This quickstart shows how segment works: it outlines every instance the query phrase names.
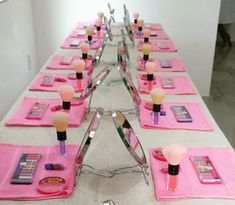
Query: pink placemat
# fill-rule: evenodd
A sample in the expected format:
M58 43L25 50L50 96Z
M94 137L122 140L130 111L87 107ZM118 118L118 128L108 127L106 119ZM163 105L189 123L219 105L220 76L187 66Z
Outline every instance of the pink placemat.
M152 47L152 51L155 52L176 52L177 50L174 44L171 40L162 40L154 41L152 40L148 43L150 43ZM138 47L139 51L142 51L142 46L144 43L143 41L139 41L138 43Z
M147 28L153 30L163 30L162 26L160 25L162 24L154 23L145 23L144 28ZM139 28L136 26L134 25L136 24L132 24L132 28L135 29Z
M181 60L177 58L151 58L150 57L149 62L155 62L157 66L156 69L157 67L156 71L163 72L185 72L184 64L183 64L182 60ZM144 65L143 57L139 55L137 58L138 66L138 70L143 71L145 70ZM171 68L165 68L161 67L160 61L162 60L169 60L171 62L172 66Z
M85 30L77 29L73 31L69 36L71 38L78 38L87 39L86 31ZM99 32L95 31L93 35L92 34L93 39L103 39L105 34L102 30Z
M96 29L96 27L93 22L79 22L76 27L76 29L85 29L89 26L93 26L94 29ZM103 23L101 27L102 30L105 30L106 28L105 24Z
M88 43L88 41L84 39L79 39L80 43L78 46L71 46L72 41L77 39L79 38L66 38L64 42L61 46L61 48L66 49L80 49L80 44L84 42ZM92 43L90 47L93 50L98 50L101 45L101 40L99 39L94 39L93 41L92 39Z
M0 199L11 200L39 200L61 198L67 198L72 194L75 182L74 178L75 170L75 165L74 163L76 154L79 148L79 145L66 145L67 152L66 155L62 155L58 154L58 146L23 146L7 144L0 144L0 156L1 154L0 162L0 166L1 170L0 175L0 179L1 183L0 188ZM34 174L33 183L28 185L12 185L10 182L12 176L18 162L22 153L40 153L41 157L37 166ZM38 183L41 179L50 176L56 176L64 178L66 182L66 189L56 193L52 194L44 194L38 191L37 186ZM44 165L46 163L56 163L63 164L66 168L62 171L49 171L45 170Z
M78 90L76 77L75 78L75 79L68 78L68 74L56 74L41 72L39 72L35 78L30 86L29 90L34 91L42 91L57 92L60 86L63 85L70 85L74 88L76 92L80 92L85 88L86 88L89 82L90 78L89 76L85 74L85 76L83 73L83 78L81 82L82 82L81 84L82 86L80 90ZM43 82L43 78L46 76L53 76L55 80L54 79L54 83L53 86L42 86L41 83ZM62 79L66 81L67 82L61 82L56 80L57 79ZM75 77L76 75L74 71L73 73Z
M178 186L176 192L167 192L166 187L167 174L162 173L160 170L162 168L167 167L167 162L157 160L153 157L153 153L155 149L150 149L150 163L155 190L155 196L157 200L174 200L186 198L220 198L235 199L235 160L234 151L230 148L189 148L187 155L181 164L181 170L178 177ZM218 173L222 179L222 184L201 184L196 173L189 158L191 156L209 156L209 157Z
M151 129L176 129L193 130L208 131L212 131L213 129L212 125L210 123L204 113L199 103L175 102L164 102L163 106L163 110L166 111L166 116L159 116L159 121L157 125L153 125L153 114L152 110L146 109L146 103L151 105L151 102L143 101L139 107L140 115L140 124L142 128ZM193 120L190 124L190 122L180 123L177 122L173 113L170 107L175 105L185 106L186 108L189 112Z
M72 67L72 63L71 63L67 65L65 65L61 63L63 59L63 56L57 55L56 55L52 57L50 62L47 66L47 69L56 70L74 70L73 65ZM90 75L93 71L93 67L92 60L93 62L93 57L89 56L87 60L85 60L85 71L87 71L87 74ZM78 59L82 59L82 57L78 56L72 56L73 60Z
M61 99L46 99L36 98L24 97L24 98L20 106L14 115L8 120L5 123L6 126L52 126L52 117L54 113L51 109L51 108L55 106L62 105L62 103ZM86 113L86 102L84 102L80 105L76 106L71 106L71 109L69 115L69 126L72 127L78 127L81 123ZM28 119L26 119L28 113L31 109L33 105L36 102L45 102L49 103L49 107L48 107L40 120Z
M166 32L164 31L151 31L151 34L149 38L152 39L169 39L169 38ZM144 39L144 38L143 34L141 35L140 36L136 30L134 33L134 38L139 39ZM153 36L154 33L156 36Z
M152 81L152 86L153 88L156 87L164 89L167 95L192 95L196 94L196 92L192 85L187 76L155 76L153 82ZM139 74L137 78L138 80L139 91L144 94L149 94L148 88L146 75L144 76L141 74ZM175 86L174 88L167 88L169 89L163 88L161 81L162 82L161 80L166 77L169 78L167 77L171 78Z

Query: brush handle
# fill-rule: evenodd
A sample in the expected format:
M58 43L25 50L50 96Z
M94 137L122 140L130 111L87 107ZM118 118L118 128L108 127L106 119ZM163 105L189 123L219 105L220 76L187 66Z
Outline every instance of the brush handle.
M152 89L152 87L153 81L149 81L147 82L148 86L148 91L151 91Z
M152 113L154 114L154 118L153 121L154 125L157 125L158 123L159 113L157 112Z
M82 79L77 79L77 87L79 91L82 89Z
M59 141L60 154L63 155L67 152L66 151L65 141Z

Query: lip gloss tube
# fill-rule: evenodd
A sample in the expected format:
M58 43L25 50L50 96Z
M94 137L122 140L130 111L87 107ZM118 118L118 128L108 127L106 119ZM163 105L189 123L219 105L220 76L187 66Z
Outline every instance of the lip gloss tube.
M171 192L175 192L177 187L178 181L179 165L174 165L168 164L168 169L167 184L167 190Z

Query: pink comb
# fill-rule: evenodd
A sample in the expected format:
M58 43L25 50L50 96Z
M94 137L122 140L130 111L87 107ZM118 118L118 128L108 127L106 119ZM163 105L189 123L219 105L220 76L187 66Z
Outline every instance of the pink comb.
M170 165L179 165L182 160L185 156L187 152L187 148L181 145L177 144L173 144L169 145L162 149L162 153Z
M59 86L58 92L63 102L69 102L71 101L73 97L75 92L73 87L69 85L64 85L60 87Z
M155 62L147 62L146 64L146 68L147 74L154 74L155 69L156 71L156 66L157 66Z
M133 15L134 19L138 19L139 17L139 13L134 13Z
M75 71L78 73L82 73L83 72L85 67L85 63L84 60L77 59L73 61L72 66L73 66Z

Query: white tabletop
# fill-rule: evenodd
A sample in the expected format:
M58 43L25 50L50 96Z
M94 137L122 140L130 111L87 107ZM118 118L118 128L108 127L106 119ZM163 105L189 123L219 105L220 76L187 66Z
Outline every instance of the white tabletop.
M113 199L117 205L140 205L145 204L149 205L162 204L178 204L197 205L212 204L216 205L221 204L235 204L234 200L212 199L191 199L168 202L160 202L155 199L152 179L150 173L150 185L147 186L142 175L137 173L128 174L115 176L114 178L105 178L93 175L81 174L77 184L71 197L66 199L39 201L32 202L22 201L0 201L0 204L36 204L59 205L65 204L96 205L107 199ZM139 138L143 146L148 162L149 162L148 152L150 148L168 145L171 143L179 143L189 147L228 147L230 145L208 110L199 94L193 95L178 96L174 95L165 97L167 101L194 102L199 102L202 106L208 118L214 127L214 131L210 132L178 130L152 130L140 128L140 124L136 115L128 115L127 117ZM134 165L135 163L122 143L114 126L111 117L104 116L101 122L96 136L85 158L85 164L89 164L101 169L113 169L125 166ZM52 98L58 97L58 93L40 92L32 92L25 90L2 121L0 127L0 143L6 143L36 145L52 145L57 143L56 134L54 128L38 127L5 127L4 122L16 111L24 96ZM133 107L133 103L123 83L121 81L109 86L103 84L96 90L93 97L92 106L100 106L107 110L121 108L128 108ZM80 143L90 122L92 114L91 113L79 128L69 128L67 131L68 138L67 143ZM102 59L111 62L116 60L116 47L106 46ZM131 72L134 77L137 73L136 68L137 64L136 59L138 52L136 47L130 49L132 64ZM81 53L77 50L69 50L58 49L54 54L70 55ZM166 57L180 57L175 53L152 53L151 56ZM119 79L120 77L117 68L113 68L112 72L105 82L111 79ZM46 70L45 65L49 62L50 57L41 70L46 72L71 73L71 71L56 71ZM187 73L165 73L158 73L158 75L187 75ZM100 65L94 70L97 74L104 66ZM141 99L150 99L149 95L141 95ZM136 78L135 85L137 86Z

